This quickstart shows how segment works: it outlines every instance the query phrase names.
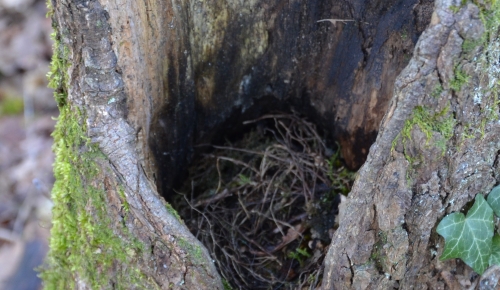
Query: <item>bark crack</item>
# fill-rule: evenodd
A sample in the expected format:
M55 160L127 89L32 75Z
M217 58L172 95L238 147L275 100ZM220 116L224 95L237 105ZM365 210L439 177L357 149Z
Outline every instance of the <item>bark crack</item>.
M354 281L354 277L355 273L353 268L353 264L348 254L345 252L344 254L346 255L349 265L350 273L351 271L350 285L353 285Z

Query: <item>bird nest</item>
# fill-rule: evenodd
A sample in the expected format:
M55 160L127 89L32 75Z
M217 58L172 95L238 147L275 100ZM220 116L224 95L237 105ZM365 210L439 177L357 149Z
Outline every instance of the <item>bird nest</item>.
M335 152L327 147L317 132L315 125L294 114L273 114L243 123L254 128L233 144L227 142L225 146L213 146L213 151L196 159L190 170L190 176L174 202L179 213L195 236L207 247L226 282L237 289L315 289L322 280L321 265L335 228L340 197L350 191L354 174L343 167L339 157L339 150Z

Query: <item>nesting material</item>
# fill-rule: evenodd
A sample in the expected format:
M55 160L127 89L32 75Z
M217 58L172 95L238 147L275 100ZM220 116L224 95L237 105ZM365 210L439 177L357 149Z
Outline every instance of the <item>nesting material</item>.
M335 228L335 220L341 195L350 191L353 175L342 166L338 153L327 148L317 132L315 125L293 114L274 114L264 116L259 119L245 122L246 125L255 127L237 142L223 146L213 146L214 150L198 159L192 166L189 179L184 188L180 189L176 207L189 228L209 250L225 280L236 289L315 289L321 281L321 265Z

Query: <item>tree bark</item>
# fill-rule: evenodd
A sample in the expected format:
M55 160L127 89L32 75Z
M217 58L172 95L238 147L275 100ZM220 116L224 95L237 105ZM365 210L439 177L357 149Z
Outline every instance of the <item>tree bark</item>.
M61 115L56 136L56 173L58 181L54 191L55 210L50 259L43 276L48 286L71 285L75 288L127 288L224 289L210 256L165 201L192 157L194 145L214 140L224 132L240 131L242 121L273 110L296 110L321 126L330 140L339 140L345 160L351 168L361 168L326 258L323 281L323 289L366 288L422 288L438 274L432 249L442 249L443 243L435 234L436 223L445 213L459 210L478 193L486 193L498 180L499 137L497 79L498 52L485 53L498 46L496 29L485 29L477 6L449 0L339 1L241 1L231 0L179 1L92 0L84 1L57 0L51 2L56 36L56 54L52 73ZM464 42L481 44L464 51ZM97 235L106 228L112 231L102 239ZM78 248L64 236L77 237ZM346 21L316 22L323 19L341 19ZM483 12L493 8L483 4ZM466 82L456 74L468 76ZM101 259L109 253L111 261Z
M359 289L387 289L391 286L397 286L403 289L428 289L440 270L438 259L443 249L443 240L436 235L435 229L439 220L447 213L459 211L478 194L487 194L499 180L500 127L498 121L498 72L498 22L488 32L479 18L479 8L470 3L453 12L454 1L438 0L436 4L430 25L419 39L411 61L396 80L393 98L380 127L380 131L367 159L360 171L340 219L340 227L332 241L325 263L326 278L323 283L324 289L341 289L347 287ZM433 129L427 129L417 119L417 114L422 108L429 111L427 122ZM487 37L486 44L467 51L465 43L478 42L481 37ZM469 77L458 88L456 83L461 72ZM451 123L448 130L435 129L445 122Z

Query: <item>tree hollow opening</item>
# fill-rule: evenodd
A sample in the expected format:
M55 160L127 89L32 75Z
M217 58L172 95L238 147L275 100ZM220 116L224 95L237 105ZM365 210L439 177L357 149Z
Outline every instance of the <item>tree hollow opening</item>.
M201 144L196 148L187 179L175 189L170 198L171 203L194 235L207 247L224 279L238 289L293 289L307 287L317 288L322 280L321 266L333 234L338 225L337 217L340 200L349 192L355 174L346 168L341 158L338 143L325 141L323 130L318 130L314 124L298 113L273 110L269 113L240 123L232 121L228 135L214 136L217 145ZM282 111L287 106L278 106Z
M213 206L215 201L226 200L230 205L256 203L251 199L242 201L236 192L224 191L222 184L234 183L241 188L254 182L243 169L228 169L236 175L223 178L220 166L207 181L212 189L201 189L194 195L182 185L186 179L189 165L208 155L220 163L221 150L206 144L229 147L253 136L265 143L277 136L281 122L266 115L286 115L285 128L292 118L299 118L317 127L324 146L317 152L319 161L335 163L331 156L338 154L344 158L344 163L336 168L325 167L325 172L339 170L343 166L356 171L364 162L392 96L395 79L410 59L416 42L430 19L433 1L400 0L384 1L379 0L331 1L318 0L305 2L281 1L263 4L258 1L248 1L241 7L233 3L216 11L207 7L188 7L193 10L185 23L176 23L179 35L189 35L188 39L177 41L163 59L169 64L168 69L161 67L160 88L164 88L164 92L155 97L149 127L148 142L152 157L151 172L161 195L168 201L178 205L181 194L190 195L188 201ZM268 218L274 211L260 209L252 214L265 216L272 223L264 228L277 236L265 246L250 238L244 243L235 243L233 250L248 253L252 251L268 252L290 235L297 224L289 222L301 213L290 210L291 216ZM315 255L308 242L316 240L299 233L307 245L303 245L296 239L279 249L287 249L284 255L291 263L288 268L282 263L285 277L282 284L268 277L260 280L272 280L270 285L284 285L292 268ZM311 178L314 184L302 193L302 205L294 204L294 208L311 208L310 200L320 200L325 194L316 194L321 179L330 178L326 177ZM191 221L203 220L203 211L196 209L185 209L177 207L189 227ZM247 168L262 163L262 158L255 160L248 156L241 157L246 165L238 164L231 155L222 161ZM277 169L259 173L262 166L258 170L248 169L272 187ZM300 155L308 145L292 143L283 152ZM335 212L341 191L336 198L327 198L330 212ZM247 285L240 276L238 287L256 289L262 284ZM313 164L306 172L317 168L310 155L302 164ZM257 219L244 209L239 212L249 220ZM238 220L233 216L215 219L223 222ZM255 151L264 152L273 145L267 145ZM281 199L275 199L277 204L287 198L278 191ZM246 125L242 122L265 118ZM211 190L213 195L199 198ZM260 198L264 198L268 189L260 193ZM304 223L310 234L311 224ZM225 213L231 213L231 208L226 206ZM276 144L286 147L278 138ZM329 247L323 235L324 248ZM273 210L274 203L265 205ZM302 252L307 247L313 252ZM241 276L238 271L231 275ZM198 217L191 214L198 211ZM271 277L280 276L274 272Z

